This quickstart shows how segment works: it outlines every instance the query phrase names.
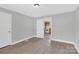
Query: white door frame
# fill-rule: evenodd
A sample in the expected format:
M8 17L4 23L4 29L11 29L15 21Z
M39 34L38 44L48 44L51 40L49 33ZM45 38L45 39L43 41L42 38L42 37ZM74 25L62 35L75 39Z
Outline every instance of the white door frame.
M37 25L36 29L37 27L37 31L36 34L37 32L37 37L40 38L44 38L44 26L43 19L37 19L37 24L35 25Z

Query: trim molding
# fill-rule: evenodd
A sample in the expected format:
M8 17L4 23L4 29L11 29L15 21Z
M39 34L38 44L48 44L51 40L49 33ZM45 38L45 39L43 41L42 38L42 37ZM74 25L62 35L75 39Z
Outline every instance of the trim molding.
M55 41L57 41L66 43L73 44L78 53L79 53L79 49L75 42L65 41L66 40L54 39L53 38L50 40Z
M73 44L75 47L75 48L79 54L79 46L78 48L77 44L73 43Z
M23 41L27 41L31 38L36 37L34 36L30 36L24 39L22 39L18 41L13 42L9 45L14 45L15 44Z
M53 41L57 41L66 43L73 44L74 42L67 41L59 39L52 39L54 38L50 39Z

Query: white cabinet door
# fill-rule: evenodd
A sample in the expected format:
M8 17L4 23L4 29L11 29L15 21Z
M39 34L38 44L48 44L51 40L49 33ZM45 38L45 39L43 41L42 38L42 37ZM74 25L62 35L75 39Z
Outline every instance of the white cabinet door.
M11 15L4 12L0 12L0 48L1 48L10 44L11 42Z
M40 38L44 38L44 24L42 19L37 19L37 37Z

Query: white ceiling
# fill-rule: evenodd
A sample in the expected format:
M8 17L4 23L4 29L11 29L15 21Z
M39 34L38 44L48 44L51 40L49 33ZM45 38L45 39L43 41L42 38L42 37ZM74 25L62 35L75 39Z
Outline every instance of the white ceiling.
M41 5L37 8L32 6L34 5L32 4L0 4L0 8L1 7L12 10L18 12L22 13L29 16L35 17L39 17L44 16L53 15L61 13L74 11L78 6L79 5L73 4L39 4Z

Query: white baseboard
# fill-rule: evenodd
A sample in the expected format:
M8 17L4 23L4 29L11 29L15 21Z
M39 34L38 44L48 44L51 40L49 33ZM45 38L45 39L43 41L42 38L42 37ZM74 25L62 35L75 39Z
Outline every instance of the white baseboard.
M54 38L50 39L53 41L57 41L66 43L73 44L73 42L63 40L59 39L52 39Z
M78 48L77 44L73 43L75 47L75 48L79 54L79 46Z
M28 37L24 39L18 40L20 41L13 42L9 45L13 45L20 42L25 41L29 41L27 40L36 36L31 36L29 37Z
M66 43L73 44L78 53L79 53L79 49L75 42L65 41L66 40L54 39L53 38L50 40L55 41L57 41Z

